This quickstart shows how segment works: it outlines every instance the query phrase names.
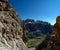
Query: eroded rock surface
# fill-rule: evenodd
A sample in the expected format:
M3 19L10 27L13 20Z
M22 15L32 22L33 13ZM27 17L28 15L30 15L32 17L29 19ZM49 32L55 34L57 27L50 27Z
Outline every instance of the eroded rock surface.
M27 50L27 48L25 44L27 40L26 40L26 36L25 36L25 29L23 24L17 13L12 7L11 5L9 5L8 0L0 0L0 50ZM23 42L23 41L25 41ZM23 39L23 40L22 40ZM25 42L25 43L24 43Z

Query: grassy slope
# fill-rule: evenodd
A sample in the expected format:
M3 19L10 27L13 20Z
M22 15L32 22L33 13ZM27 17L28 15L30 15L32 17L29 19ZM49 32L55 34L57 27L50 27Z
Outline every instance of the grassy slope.
M40 44L41 42L42 44L42 42L45 38L47 36L44 35L42 35L38 38L36 38L28 39L28 43L27 44L29 48L33 48L32 47L34 48Z

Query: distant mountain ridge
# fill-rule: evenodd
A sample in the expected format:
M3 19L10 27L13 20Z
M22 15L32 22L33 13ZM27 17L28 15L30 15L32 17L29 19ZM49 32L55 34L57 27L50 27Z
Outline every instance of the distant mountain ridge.
M37 37L41 35L42 34L49 35L52 31L52 25L50 23L38 20L34 21L36 20L31 19L27 19L22 21L24 22L24 23L27 30L27 36L30 37Z

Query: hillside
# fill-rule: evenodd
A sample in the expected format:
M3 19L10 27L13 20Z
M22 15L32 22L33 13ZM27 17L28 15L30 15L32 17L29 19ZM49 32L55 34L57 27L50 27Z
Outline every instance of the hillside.
M43 44L38 45L35 50L60 50L60 17L59 15L56 19L56 23L54 24L52 34L44 40L45 41L41 43ZM43 46L44 46L44 47L43 48Z
M24 23L27 30L27 35L29 38L33 38L38 37L42 34L49 35L52 31L52 25L50 23L38 20L34 21L36 20L31 19L27 19L22 21L24 22Z

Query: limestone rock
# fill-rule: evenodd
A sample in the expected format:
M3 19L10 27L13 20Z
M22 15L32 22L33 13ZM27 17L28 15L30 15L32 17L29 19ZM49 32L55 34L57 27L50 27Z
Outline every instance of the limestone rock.
M8 0L0 0L0 50L27 50L27 48L25 44L27 40L26 37L25 33L25 29L22 21L21 22L21 18L20 20L19 17L17 13L8 2ZM24 42L25 42L25 43L24 44Z

